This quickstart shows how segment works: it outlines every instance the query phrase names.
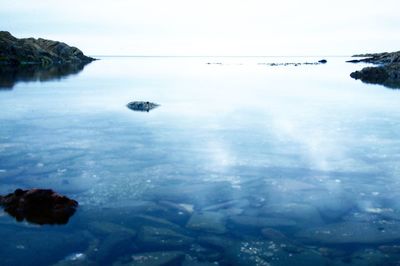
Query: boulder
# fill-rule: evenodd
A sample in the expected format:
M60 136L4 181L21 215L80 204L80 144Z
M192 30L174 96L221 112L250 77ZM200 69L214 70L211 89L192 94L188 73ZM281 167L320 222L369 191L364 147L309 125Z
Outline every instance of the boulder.
M159 106L160 105L151 102L145 101L135 101L127 104L127 107L132 110L134 111L147 112L148 112L153 109Z
M18 189L13 193L4 196L0 196L0 204L8 214L14 217L17 221L21 221L25 220L29 222L42 225L45 224L66 224L71 216L74 214L78 206L78 202L61 195L49 189L36 189L26 190Z

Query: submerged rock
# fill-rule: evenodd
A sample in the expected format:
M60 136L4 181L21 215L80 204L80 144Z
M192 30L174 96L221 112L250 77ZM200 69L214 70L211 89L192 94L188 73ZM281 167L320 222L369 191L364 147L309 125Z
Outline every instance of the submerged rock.
M193 230L197 230L207 232L222 234L226 232L225 221L225 216L219 212L215 212L207 211L208 212L204 212L194 213L191 217L186 226L188 228Z
M150 102L146 101L135 101L127 104L127 107L132 110L135 111L148 112L153 109L159 106L160 105Z
M141 247L146 248L153 249L158 247L159 248L171 249L184 247L189 245L194 242L193 238L186 236L171 229L165 228L159 228L148 226L143 226L139 232L138 237L138 242Z
M344 222L325 225L303 230L296 235L307 242L330 244L348 244L352 243L365 244L371 244L386 243L400 240L400 224L388 223L383 221L380 223Z
M61 195L49 189L36 189L26 190L18 189L13 193L4 196L0 196L0 204L8 214L16 218L17 221L21 221L25 220L29 222L42 225L45 224L66 224L71 216L74 214L78 206L78 202Z
M122 262L117 262L112 265L114 266L152 266L175 265L180 265L185 256L184 252L176 251L158 251L160 252L155 252L137 253L131 256L128 261Z
M127 252L132 252L137 248L134 244L134 236L136 235L121 231L115 233L109 234L100 244L94 256L95 261L97 261L99 265L111 265L113 261L120 256L123 256Z
M58 261L63 261L63 265L90 265L86 260L82 261L78 260L73 261L64 259L70 255L85 250L91 240L91 236L83 231L74 231L68 230L68 233L55 230L44 230L32 227L7 227L2 224L0 243L1 248L0 250L1 266L12 265L12 266L33 265L52 265ZM86 262L84 264L80 262Z
M346 62L355 63L370 63L375 64L380 66L372 67L366 67L359 71L356 71L350 74L351 77L358 80L359 79L366 83L383 85L390 88L400 88L400 51L396 52L390 53L364 54L366 55L356 55L356 57L368 57L363 59L355 60L351 60Z
M290 227L294 227L298 224L293 220L285 218L270 217L250 216L245 216L239 215L241 216L234 216L230 217L229 221L235 225L238 226L252 228L276 227L278 228L283 227L283 228Z
M88 229L92 232L96 234L103 235L107 235L120 232L133 237L136 235L136 231L127 227L117 224L109 222L101 221L94 221L88 225Z

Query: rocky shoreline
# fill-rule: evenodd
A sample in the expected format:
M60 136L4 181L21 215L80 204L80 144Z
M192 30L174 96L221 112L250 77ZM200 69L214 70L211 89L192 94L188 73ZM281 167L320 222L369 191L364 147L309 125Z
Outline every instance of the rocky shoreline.
M15 66L26 65L38 65L43 66L73 64L88 64L96 59L84 55L82 51L75 47L72 47L62 42L43 39L25 38L18 39L6 31L0 31L0 65L11 65Z
M363 82L373 84L377 84L385 86L391 88L396 89L400 89L400 51L397 52L387 53L365 54L355 55L352 57L366 57L366 58L351 60L346 62L353 63L370 63L378 66L370 67L366 67L359 71L352 72L350 75L353 78L357 80L359 79Z

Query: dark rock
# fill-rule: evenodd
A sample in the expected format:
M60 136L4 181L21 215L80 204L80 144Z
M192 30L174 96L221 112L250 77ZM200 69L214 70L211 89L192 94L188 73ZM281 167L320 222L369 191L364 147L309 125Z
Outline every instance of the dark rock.
M76 64L89 63L95 59L85 56L78 48L69 46L64 43L50 40L29 38L23 39L17 39L8 32L4 31L0 31L0 64L15 65L30 64L45 65L68 64Z
M360 71L356 71L350 74L351 78L358 79L366 83L383 85L390 88L400 88L400 51L397 52L389 53L367 54L365 55L355 55L358 57L362 57L366 56L368 57L358 60L351 60L346 62L357 63L370 63L380 65L376 67L365 67Z
M42 39L26 38L28 39L18 39L14 37L8 32L4 31L0 31L0 88L11 89L17 81L34 81L38 80L43 81L50 80L77 73L83 69L85 65L96 59L84 55L78 48L69 46L61 42Z
M259 63L259 65L276 66L294 66L309 65L316 65L323 64L327 63L327 60L323 59L316 62L295 62L277 63Z
M374 84L378 84L383 85L389 88L398 89L400 88L400 63L392 63L376 67L366 67L359 71L356 71L350 74L351 77L357 80L359 79L365 83Z
M150 102L139 101L135 101L127 104L127 107L130 109L134 111L147 112L148 112L153 109L159 106L160 105Z
M45 224L66 224L71 216L74 214L78 206L78 202L61 195L49 189L36 189L26 190L18 189L13 193L4 196L0 196L0 205L4 207L4 209L7 213L16 218L17 221L21 221L25 220L29 222L42 225Z
M389 52L379 53L373 53L367 54L353 55L353 57L365 57L365 58L357 60L351 60L346 62L360 63L358 62L360 62L376 64L384 64L395 63L400 62L400 51L396 51L398 52L394 52L388 53Z

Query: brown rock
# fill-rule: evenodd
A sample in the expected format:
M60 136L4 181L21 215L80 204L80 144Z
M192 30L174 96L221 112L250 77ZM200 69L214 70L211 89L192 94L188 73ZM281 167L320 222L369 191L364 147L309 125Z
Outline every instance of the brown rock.
M18 189L13 193L4 196L0 196L0 205L3 206L5 211L12 216L16 218L17 221L27 220L29 222L42 225L45 224L66 224L71 216L74 214L78 206L78 202L61 195L49 189L36 189L26 190Z

